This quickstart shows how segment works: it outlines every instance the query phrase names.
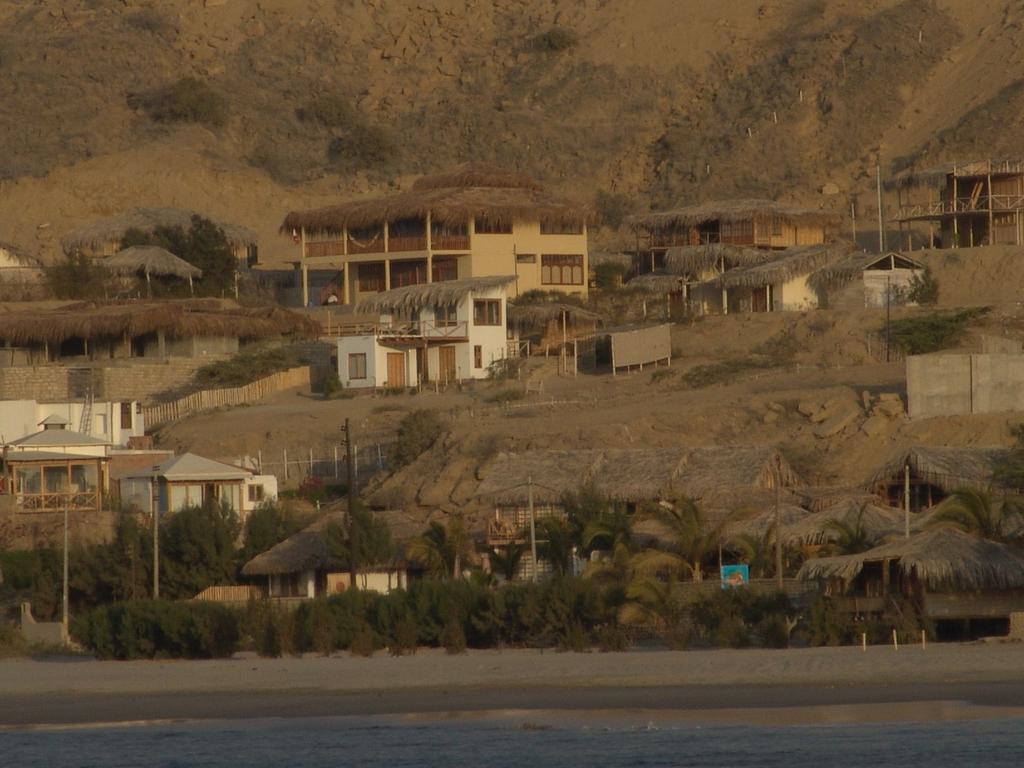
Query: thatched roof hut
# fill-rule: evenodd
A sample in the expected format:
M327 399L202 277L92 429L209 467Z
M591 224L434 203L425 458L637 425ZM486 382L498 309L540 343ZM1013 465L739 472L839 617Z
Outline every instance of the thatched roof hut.
M131 246L103 259L99 262L104 268L119 275L128 276L142 274L147 276L168 277L176 277L182 279L199 279L203 275L201 270L163 248L156 246Z
M1005 455L1005 450L993 447L929 447L915 446L894 456L877 470L869 480L866 487L873 491L891 484L903 482L905 467L909 465L913 479L933 485L949 493L963 486L985 489L990 485L994 464Z
M193 216L209 217L192 210L164 207L155 208L139 207L82 225L66 233L61 241L65 253L77 250L98 250L110 244L120 242L125 232L133 228L150 234L159 227L179 227L187 231L191 226ZM243 226L210 219L223 230L228 241L237 248L255 244L258 238L255 231Z
M778 253L771 250L747 246L714 243L700 246L675 246L667 249L664 256L665 271L672 274L696 276L710 269L720 269L723 264L726 270L738 267L754 266L777 258Z
M738 200L717 201L688 206L672 210L630 216L625 219L626 223L634 227L649 230L674 230L713 221L734 222L756 220L778 220L791 225L815 225L828 226L838 223L838 216L826 211L798 207L765 199L736 199Z
M958 176L984 176L990 172L995 174L1000 167L1014 167L1020 164L1020 158L991 158L940 164L929 168L917 169L910 168L902 171L889 178L884 182L885 189L904 189L918 187L932 187L942 185L948 176L954 173Z
M732 288L746 287L753 288L784 283L802 275L807 275L835 261L845 258L853 247L847 243L828 244L796 247L768 253L770 258L764 261L730 269L706 282L717 287Z
M869 535L877 539L903 534L905 525L905 512L899 510L874 504L864 504L851 499L819 512L811 512L799 507L790 509L801 509L803 514L794 512L783 519L782 538L787 545L819 545L836 539L839 535L829 525L834 521L854 526L860 516L860 523ZM756 517L730 525L728 529L731 537L746 533L763 535L774 526L774 510L767 510Z
M0 312L0 340L18 346L57 344L72 338L80 338L91 342L104 339L121 340L163 332L170 338L183 338L197 336L236 337L247 340L286 335L316 336L320 326L303 316L277 307L253 309L212 309L207 302L184 302L140 302L100 305L87 303L73 304L54 310Z
M641 291L649 293L662 294L680 293L686 284L692 282L680 275L660 271L643 274L633 278L626 283L624 287L629 290Z
M509 323L520 328L541 328L553 321L561 321L564 317L566 321L575 325L584 323L595 325L602 320L602 316L596 312L577 305L564 302L549 301L527 302L516 301L508 304L508 317Z
M333 521L340 521L339 517L326 516L245 563L242 569L243 576L260 576L281 575L312 570L336 570L341 572L348 564L333 555L326 537L328 525Z
M356 311L368 313L412 312L425 308L434 308L455 305L471 294L507 287L518 279L514 276L486 276L405 286L378 293L363 299L357 303Z
M29 253L29 251L15 244L6 241L0 240L0 251L6 253L10 258L26 267L37 268L42 268L43 264L39 259Z
M512 454L500 453L483 472L478 494L500 504L524 503L527 499L528 485L533 484L534 500L540 503L557 503L567 494L589 486L614 501L637 502L680 494L699 499L712 498L723 488L764 488L773 486L776 466L781 470L783 485L797 485L799 479L779 452L771 446L740 447L552 450Z
M940 591L1011 589L1024 587L1024 556L1006 546L951 528L934 528L917 534L908 539L900 539L860 554L812 559L805 562L798 575L799 579L810 580L841 579L848 584L860 574L866 564L897 561L904 575L914 577L929 590Z
M429 212L432 222L449 225L466 223L469 219L480 218L497 223L532 220L544 223L583 225L592 219L590 207L555 197L526 175L486 165L466 164L447 172L418 179L409 190L382 197L357 200L312 210L289 212L282 223L282 231L305 229L307 233L341 233L347 229L357 229L405 219L425 219Z

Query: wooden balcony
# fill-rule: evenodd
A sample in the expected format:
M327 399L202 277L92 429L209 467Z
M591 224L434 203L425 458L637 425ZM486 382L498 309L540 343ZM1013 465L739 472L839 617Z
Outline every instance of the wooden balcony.
M86 511L99 510L101 499L99 491L94 490L90 491L71 491L40 493L17 493L17 505L23 512L59 512L65 509L73 511Z
M314 241L306 243L306 257L320 257L339 256L344 254L344 242L341 240L330 240L326 241Z
M388 242L387 252L396 252L425 251L427 248L427 240L425 236L390 236Z
M944 200L900 206L895 220L936 219L954 215L980 214L1013 212L1024 208L1024 195L996 195L990 196L982 195L978 197L961 197L951 200Z
M434 233L431 238L431 246L433 250L470 250L470 238L468 234L442 234Z

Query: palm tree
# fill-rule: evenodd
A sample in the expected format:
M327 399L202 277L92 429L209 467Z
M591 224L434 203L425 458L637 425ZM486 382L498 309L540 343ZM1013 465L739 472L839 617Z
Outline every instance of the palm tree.
M664 581L649 577L638 577L631 581L626 591L627 602L619 608L618 619L619 623L625 625L641 625L648 626L664 634L676 626L680 617L680 612L672 596L673 581Z
M493 572L504 577L506 581L513 581L522 560L528 550L528 546L525 542L513 541L502 548L497 548L490 554L490 561Z
M726 519L714 526L708 526L700 508L691 498L680 497L671 502L664 501L649 507L641 513L645 518L655 520L667 529L671 539L670 552L674 557L679 571L690 576L695 583L703 580L702 563L712 552L716 551L722 541Z
M871 549L878 544L877 536L868 531L863 522L863 517L868 504L864 503L860 508L855 518L851 521L847 519L833 519L828 521L825 526L827 530L835 532L836 538L825 545L826 552L832 555L846 555L857 554Z
M554 516L548 516L540 519L536 524L536 531L538 558L546 560L551 564L553 570L560 575L572 575L572 560L575 547L575 543L572 529L566 521Z
M449 577L458 578L461 573L461 560L467 549L468 540L461 516L453 515L449 521L447 527L436 521L429 523L427 530L419 537L410 542L408 548L409 557L422 565L436 578L445 579Z
M731 549L735 549L740 561L749 565L751 578L765 578L775 570L775 552L774 525L761 536L750 533L741 534L731 538Z
M951 525L965 531L994 541L1005 542L1010 539L1019 537L1024 519L1024 505L1019 497L1004 495L997 501L990 492L969 488L961 488L954 491L949 498L942 503L930 521L930 525Z

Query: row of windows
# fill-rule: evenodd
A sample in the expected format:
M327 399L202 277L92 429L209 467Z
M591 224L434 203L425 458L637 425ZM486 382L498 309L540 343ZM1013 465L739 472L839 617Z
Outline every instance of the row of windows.
M349 380L367 379L367 367L366 369L367 355L364 353L350 353L348 356ZM483 369L483 354L481 345L473 345L473 363L475 369ZM257 501L263 498L263 486L249 486L249 501ZM254 493L258 493L258 497L254 497Z
M578 254L570 255L563 254L551 255L546 254L541 256L541 284L546 285L584 285L583 256Z
M583 224L578 222L569 223L561 222L540 222L540 235L583 235ZM502 221L477 218L474 222L474 230L476 234L512 234L513 226L511 221Z

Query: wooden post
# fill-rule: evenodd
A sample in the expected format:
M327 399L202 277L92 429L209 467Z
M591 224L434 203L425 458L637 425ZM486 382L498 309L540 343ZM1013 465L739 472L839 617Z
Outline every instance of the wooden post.
M897 651L899 647L898 643L897 630L894 628L892 631L893 648Z
M532 581L537 584L538 578L537 547L536 540L534 499L533 490L532 476L528 476L527 482L528 492L528 502L530 525L530 530L531 552L533 571L532 572Z
M348 305L351 300L351 283L350 274L351 272L348 260L345 260L342 265L343 277L343 304Z
M309 450L309 463L310 469L309 473L311 477L314 475L314 461L313 450L311 447Z
M427 259L427 283L433 282L432 271L433 260L432 237L431 231L432 225L431 213L428 209L425 216L425 220Z
M781 457L777 455L775 458L775 561L777 585L780 591L784 588L783 562L782 541L781 506L780 500L781 490Z
M879 238L879 253L884 253L885 247L885 240L883 214L882 186L880 169L880 165L876 165L876 178L877 194L878 216Z
M921 644L922 650L926 650L926 630L922 629L920 635L921 633Z
M349 567L351 584L355 589L357 584L358 566L356 555L359 544L359 528L354 522L354 513L356 509L356 492L354 448L350 419L346 417L343 429L345 434L347 471L347 494L348 502L347 517L349 541Z
M910 466L909 463L905 465L904 489L905 527L905 538L910 539Z
M286 448L284 448L283 451L284 480L287 481L288 479L288 457Z
M994 217L993 210L994 204L993 200L992 179L992 162L990 158L988 161L987 186L988 208L988 245L995 245L994 232Z
M952 208L953 242L953 247L958 248L960 247L959 239L958 220L956 215L958 202L957 201L958 188L956 171L958 170L954 161L952 175Z
M300 230L301 256L300 266L301 274L302 304L305 308L309 303L309 295L308 272L306 261L306 254L307 250L306 245L306 236L305 229L303 226Z
M866 633L862 632L862 652L866 652L867 646Z

